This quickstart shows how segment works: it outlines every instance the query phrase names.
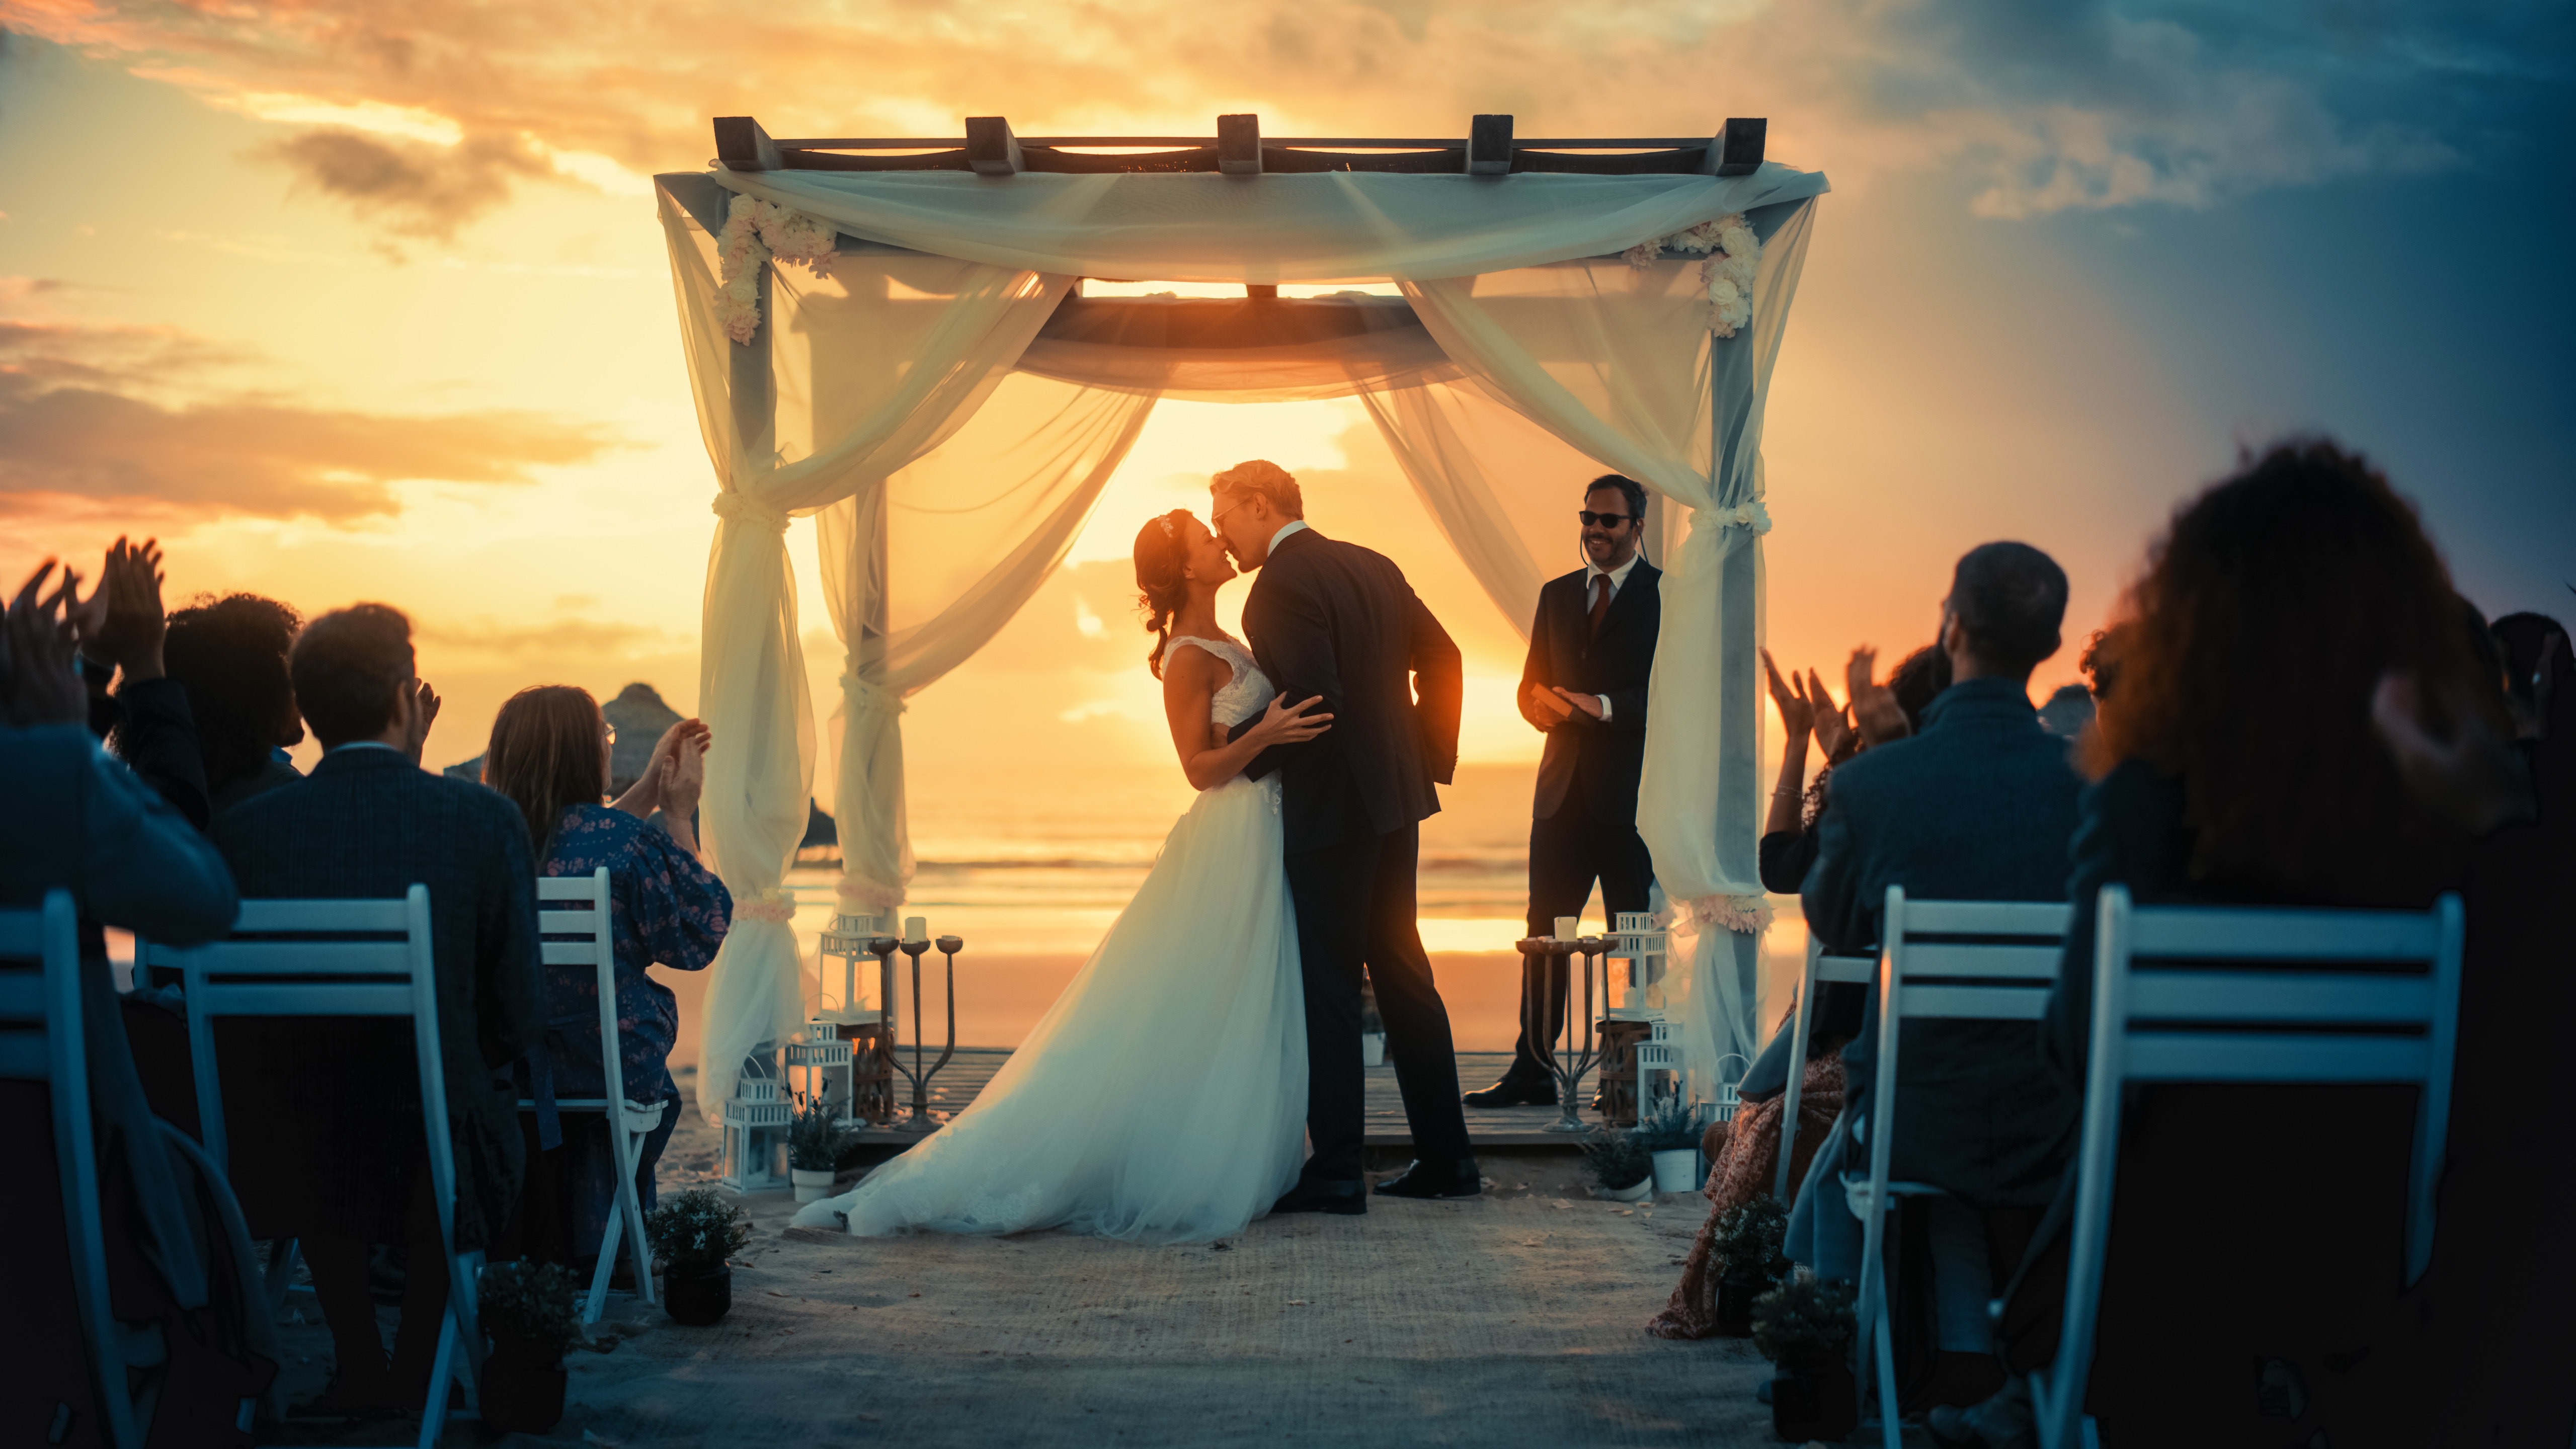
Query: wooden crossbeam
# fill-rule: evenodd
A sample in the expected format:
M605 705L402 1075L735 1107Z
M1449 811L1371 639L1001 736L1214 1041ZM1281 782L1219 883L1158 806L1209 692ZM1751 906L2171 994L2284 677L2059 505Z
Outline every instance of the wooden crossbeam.
M1003 116L967 118L962 138L843 137L772 140L752 116L714 119L719 163L735 171L968 171L997 178L1029 173L1217 173L1242 176L1343 171L1491 176L1525 173L1615 175L1694 174L1749 175L1763 163L1767 126L1765 118L1729 118L1713 138L1601 137L1515 137L1510 115L1476 115L1465 138L1375 137L1262 137L1257 115L1220 116L1217 136L1016 136ZM1127 154L1098 154L1098 148L1124 148Z
M1010 176L1027 169L1021 147L1004 116L965 118L966 138L963 150L969 167L979 175L994 176Z
M1254 114L1219 115L1217 144L1218 170L1225 175L1259 175L1264 169L1258 116Z
M1471 175L1507 175L1513 168L1514 147L1512 138L1514 118L1510 115L1483 114L1472 117L1465 169Z

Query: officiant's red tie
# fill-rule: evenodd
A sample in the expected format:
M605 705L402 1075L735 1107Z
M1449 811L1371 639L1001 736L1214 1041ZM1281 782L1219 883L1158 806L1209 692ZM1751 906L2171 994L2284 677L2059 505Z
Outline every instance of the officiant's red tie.
M1593 579L1593 599L1590 606L1588 620L1589 636L1597 638L1611 600L1612 592L1612 580L1608 574L1596 574Z

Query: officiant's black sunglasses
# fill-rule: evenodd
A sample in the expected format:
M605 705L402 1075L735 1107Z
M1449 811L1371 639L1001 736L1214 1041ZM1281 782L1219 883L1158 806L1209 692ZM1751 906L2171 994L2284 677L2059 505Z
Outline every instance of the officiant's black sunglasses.
M1583 526L1599 526L1613 528L1632 519L1631 515L1612 513L1598 513L1587 510L1578 511L1578 518Z

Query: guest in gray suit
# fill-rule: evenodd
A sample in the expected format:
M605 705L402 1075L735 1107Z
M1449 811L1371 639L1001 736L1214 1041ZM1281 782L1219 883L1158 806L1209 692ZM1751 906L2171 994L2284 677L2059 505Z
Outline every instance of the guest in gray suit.
M246 898L400 898L414 882L429 888L447 1112L457 1173L456 1238L461 1250L488 1246L503 1226L522 1182L523 1152L508 1069L542 1033L533 873L526 828L508 799L479 785L424 772L418 764L436 697L416 677L407 619L384 605L362 604L317 618L298 636L290 662L295 697L325 753L308 777L248 800L216 821L215 837ZM335 1343L337 1371L323 1408L356 1413L423 1403L446 1294L407 1021L235 1021L217 1034L236 1185L254 1234L299 1236ZM408 1270L397 1348L389 1371L366 1282L370 1244L405 1244Z
M1870 954L1879 942L1885 890L1897 884L1917 899L2062 901L2080 786L2063 742L2043 732L2027 694L2029 674L2058 648L2068 582L2052 559L2025 544L1984 544L1959 560L1938 635L1954 680L1925 710L1919 733L1865 752L1835 770L1819 827L1819 854L1801 895L1808 925L1831 953ZM1943 1347L1981 1353L1988 1345L1979 1310L1998 1287L1981 1257L2010 1272L2071 1151L2079 1104L2041 1060L2030 1023L1931 1020L1904 1025L1892 1176L1942 1187L1983 1222L1939 1204L1929 1209L1936 1288L1945 1301ZM1837 1173L1864 1160L1830 1142L1819 1152L1793 1213L1793 1254L1828 1276L1857 1276L1857 1225L1844 1207ZM1855 1148L1872 1089L1878 1024L1873 992L1856 1039L1843 1049L1849 1107L1834 1136Z

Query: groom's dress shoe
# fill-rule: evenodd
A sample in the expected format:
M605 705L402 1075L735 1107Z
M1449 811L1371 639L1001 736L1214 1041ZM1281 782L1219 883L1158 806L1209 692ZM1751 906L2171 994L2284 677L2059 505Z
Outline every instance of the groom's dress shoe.
M1365 1180L1323 1180L1302 1180L1270 1207L1271 1214L1315 1212L1349 1215L1364 1215L1367 1210L1367 1185Z
M1411 1198L1463 1198L1481 1194L1481 1175L1474 1159L1470 1157L1445 1162L1416 1160L1399 1176L1379 1182L1375 1190L1380 1194Z
M1462 1105L1473 1108L1495 1108L1527 1105L1549 1107L1557 1105L1557 1094L1553 1083L1524 1081L1507 1076L1488 1088L1462 1095Z

